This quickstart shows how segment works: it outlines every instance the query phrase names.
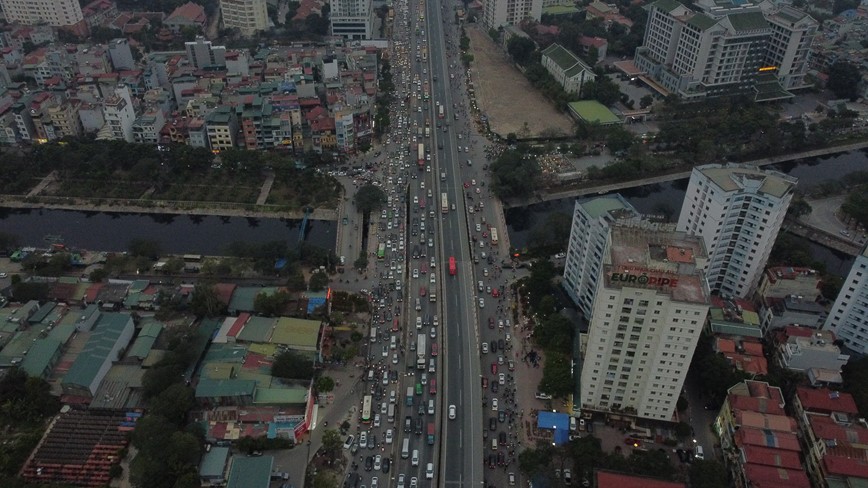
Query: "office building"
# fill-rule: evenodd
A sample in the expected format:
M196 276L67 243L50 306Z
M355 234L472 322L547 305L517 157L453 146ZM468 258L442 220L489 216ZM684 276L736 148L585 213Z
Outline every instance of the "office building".
M72 27L84 23L84 17L78 0L0 0L0 4L8 22L30 25L45 24L55 27Z
M331 32L333 36L339 37L350 40L356 40L371 39L373 30L373 15L372 0L337 0L331 3L332 9L330 13Z
M225 46L214 46L202 36L197 36L196 41L185 42L185 49L188 61L197 69L226 68L226 50Z
M243 36L253 36L256 32L268 29L269 23L267 13L266 0L220 0L220 6L224 28L238 28Z
M524 20L529 18L534 20L539 21L542 13L543 0L490 0L484 2L483 19L483 24L488 28L498 28L510 25L518 25Z
M865 247L856 259L836 299L823 328L834 332L837 338L842 341L845 347L860 354L868 354L868 247Z
M707 256L701 239L675 230L673 226L642 221L618 221L610 224L608 244L603 251L603 261L587 335L583 340L580 393L580 402L582 411L598 411L633 417L663 421L672 421L684 380L709 309L710 296L703 270Z
M619 193L581 201L577 200L575 204L569 243L565 261L563 286L570 297L583 313L586 318L590 318L595 297L604 253L609 235L609 228L612 222L621 219L637 217L638 213Z
M779 172L761 170L751 166L731 164L725 165L712 164L698 167L693 169L677 225L677 230L700 236L704 241L709 257L706 275L711 289L725 296L748 298L756 288L787 211L797 180Z
M658 0L649 6L649 14L643 45L636 49L635 65L666 90L680 97L691 99L738 94L750 96L759 101L790 98L794 95L786 90L805 87L804 76L807 71L810 46L817 30L818 23L809 16L794 8L756 0L735 1L698 0L694 10L675 0Z

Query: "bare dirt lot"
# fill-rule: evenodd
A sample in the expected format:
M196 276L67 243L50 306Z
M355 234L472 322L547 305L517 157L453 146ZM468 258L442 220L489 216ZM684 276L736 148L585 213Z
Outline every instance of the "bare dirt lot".
M476 100L482 112L488 117L491 130L503 137L512 132L517 134L520 138L537 136L544 132L550 133L554 131L564 134L572 133L573 122L568 116L557 111L552 104L536 91L523 75L511 63L504 52L497 47L487 33L475 26L469 26L466 31L471 41L471 51L474 57L471 69L476 92Z

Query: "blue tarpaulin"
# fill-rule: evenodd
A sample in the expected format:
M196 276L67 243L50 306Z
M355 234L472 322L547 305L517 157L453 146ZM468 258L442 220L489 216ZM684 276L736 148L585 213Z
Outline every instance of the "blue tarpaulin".
M538 414L538 423L537 427L540 429L554 430L554 444L559 445L566 444L569 440L569 415L561 413L544 411L540 411Z

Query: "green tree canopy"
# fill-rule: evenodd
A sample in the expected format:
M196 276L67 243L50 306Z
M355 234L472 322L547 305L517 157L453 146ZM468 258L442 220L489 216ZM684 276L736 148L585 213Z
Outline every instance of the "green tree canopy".
M693 488L727 488L731 486L729 482L729 475L728 471L723 464L715 460L693 460L690 466L689 473L690 486Z
M854 100L859 96L858 86L861 80L861 75L857 66L845 60L838 60L829 68L829 75L827 83L827 88L833 92L836 97Z
M145 257L151 260L156 260L162 255L163 251L161 245L155 240L138 238L130 241L128 247L130 255L138 257Z
M500 199L521 198L527 198L533 195L537 189L541 172L536 157L522 155L519 151L509 150L501 154L489 168L491 172L491 188Z
M383 190L374 185L364 185L357 190L355 197L355 203L359 211L363 213L369 213L380 209L387 203L387 197Z
M313 361L302 356L298 353L294 351L286 351L278 356L272 365L271 374L276 377L289 379L310 380L314 375Z
M335 385L335 380L328 376L322 376L316 379L315 388L318 393L326 393L330 392L334 389Z
M287 292L281 290L274 293L270 293L261 292L257 294L254 300L254 309L256 313L268 316L276 316L282 314L284 311L291 298Z
M548 351L545 358L545 363L543 369L543 375L538 387L539 391L547 393L554 397L563 398L567 396L574 391L575 385L572 377L569 357L564 354L552 351Z
M507 51L516 63L523 65L527 64L531 60L531 56L536 48L535 44L531 39L521 36L512 36L507 43Z
M213 284L200 282L196 284L192 293L190 301L190 310L198 317L214 317L220 315L225 310L226 306L219 300L216 288Z

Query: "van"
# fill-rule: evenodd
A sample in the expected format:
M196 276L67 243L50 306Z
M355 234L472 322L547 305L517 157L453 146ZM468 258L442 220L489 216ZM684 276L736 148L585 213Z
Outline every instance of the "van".
M694 455L696 459L704 460L704 451L702 446L701 445L697 445L695 449L695 453Z
M375 372L373 368L368 371L367 381L371 382L375 380Z
M409 438L404 438L402 446L402 450L401 455L402 459L406 459L408 458L410 453L409 448Z
M430 416L435 414L435 409L434 402L433 398L428 400L428 405L427 412Z
M394 423L395 419L395 404L390 404L388 408L388 422L390 423Z
M417 311L421 311L422 307L421 306L421 302L419 298L416 298L415 301L415 310ZM373 340L372 342L374 342Z
M412 466L418 466L419 464L419 451L415 449L414 449L412 453L412 455L411 462Z
M496 437L493 437L491 441L491 447L492 451L497 451L498 447L498 442Z

